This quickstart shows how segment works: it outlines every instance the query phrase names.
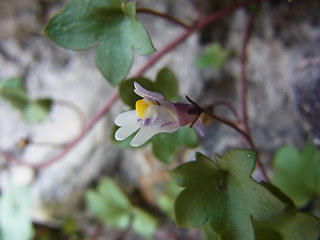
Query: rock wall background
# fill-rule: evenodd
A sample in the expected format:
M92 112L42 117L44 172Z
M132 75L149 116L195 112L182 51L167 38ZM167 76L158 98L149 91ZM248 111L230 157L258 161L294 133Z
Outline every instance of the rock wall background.
M254 139L264 160L268 165L274 151L284 144L293 144L299 147L308 140L320 146L320 2L316 0L286 2L281 0L263 4L261 14L256 18L248 49L248 63L247 70L249 89L249 120ZM63 6L65 1L35 0L2 0L0 6L0 79L17 76L23 79L32 97L48 97L58 100L68 101L79 107L88 121L115 90L102 76L94 65L94 58L91 51L75 52L60 48L40 33L50 17ZM123 151L109 142L114 117L127 108L118 101L109 113L95 127L89 135L68 154L58 162L36 173L29 168L18 166L7 166L5 158L0 155L1 177L1 188L5 187L9 175L19 184L28 184L32 187L33 207L32 214L33 218L40 221L56 219L83 211L83 198L85 190L96 183L104 174L113 175L129 192L141 185L141 179L149 179L158 171L163 171L169 167L158 164L151 155L150 147L137 151L133 150ZM153 79L159 69L167 65L175 72L179 80L181 97L187 95L196 100L201 104L206 104L215 100L230 99L237 105L237 86L239 78L239 55L246 16L243 9L218 21L198 34L194 34L185 42L158 62L146 75ZM49 147L30 145L21 151L15 145L22 138L29 137L36 142L65 143L77 136L83 126L76 113L63 105L55 104L48 121L35 126L28 126L13 109L4 101L0 99L0 149L14 154L20 159L32 162L40 162L58 153L59 150ZM226 149L239 146L239 136L231 129L218 123L212 123L207 129L207 136L200 140L200 147L191 151L185 151L181 158L185 160L192 160L196 150L210 156L216 152L222 154ZM212 70L198 71L193 66L193 61L201 52L204 46L213 41L219 41L222 46L232 51L234 55L228 59L221 70ZM150 34L156 48L160 49L183 30L178 27L161 19L156 21L153 16L140 15L139 18ZM193 1L143 0L139 4L172 14L191 22L197 17L197 9ZM210 13L234 1L200 1ZM136 71L147 59L136 56L132 72Z

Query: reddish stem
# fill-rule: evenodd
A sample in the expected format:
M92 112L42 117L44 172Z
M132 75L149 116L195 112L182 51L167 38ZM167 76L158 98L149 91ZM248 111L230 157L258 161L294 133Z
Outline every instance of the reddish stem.
M136 11L136 13L148 14L152 15L157 16L164 19L169 21L182 27L186 29L190 29L188 28L192 27L182 21L167 14L156 11L152 9L144 8L137 8Z
M226 101L220 100L221 101L216 101L212 104L209 107L213 109L213 112L215 108L219 106L222 106L230 110L230 111L233 115L236 121L239 122L240 119L238 115L237 111L232 104Z
M164 55L180 44L185 40L193 33L199 30L218 19L232 12L241 7L247 6L252 3L264 1L262 0L248 0L243 2L235 4L229 7L227 7L211 15L204 19L197 22L193 27L189 28L172 41L169 44L149 58L146 64L139 69L133 76L134 77L140 76ZM29 163L20 161L10 154L0 150L0 153L10 162L17 163L21 165L29 166L35 169L40 169L49 166L63 157L85 137L102 117L109 111L114 102L118 99L119 95L116 90L107 101L103 107L97 112L88 124L84 127L79 136L65 146L58 155L42 163L34 164ZM216 115L216 119L227 124L226 120L217 118ZM239 130L247 139L248 135L244 133L240 128ZM237 129L237 126L233 126L230 124L231 127Z
M257 150L251 138L251 135L248 121L247 102L247 77L246 73L247 57L247 51L254 19L254 15L253 15L248 16L248 17L244 32L243 40L242 44L241 53L240 66L241 70L240 81L240 88L241 110L241 127L243 127L246 134L242 136L250 136L251 142L251 147L253 150ZM262 176L263 177L265 181L269 181L266 171L258 155L257 156L256 166L260 168Z
M260 2L265 1L267 0L246 0L248 1L244 1L225 8L215 13L210 15L206 18L201 21L199 21L197 25L195 30L198 30L204 27L210 23L211 23L219 18L220 18L228 14L241 7L244 7L250 5L250 4Z
M57 161L67 154L70 150L74 147L87 135L100 119L104 116L106 112L108 112L111 107L118 98L118 92L114 92L103 107L99 110L87 125L86 125L78 136L64 147L59 154L44 162L34 164L17 160L15 157L10 154L3 151L0 151L1 154L5 156L8 161L14 163L31 167L36 170L46 167Z
M101 118L107 113L114 103L118 98L118 92L114 92L103 107L99 110L91 120L83 129L79 135L72 141L66 145L60 153L56 156L47 161L36 164L32 166L37 169L45 167L51 164L64 156L76 145L86 136Z

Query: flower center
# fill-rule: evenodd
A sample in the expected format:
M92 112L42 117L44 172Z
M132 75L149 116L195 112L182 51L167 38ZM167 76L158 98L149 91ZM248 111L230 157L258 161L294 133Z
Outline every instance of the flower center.
M142 100L138 100L136 103L136 112L138 116L142 119L145 119L145 117L149 117L147 116L151 114L149 113L148 115L147 111L150 105L156 105L156 104L147 100L143 99Z

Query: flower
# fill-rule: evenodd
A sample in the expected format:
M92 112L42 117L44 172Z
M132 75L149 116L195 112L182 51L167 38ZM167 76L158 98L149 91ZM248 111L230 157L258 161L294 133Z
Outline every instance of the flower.
M135 105L136 109L122 113L115 118L115 124L121 127L116 131L115 136L116 140L120 141L125 139L135 132L138 131L132 140L131 145L135 147L139 146L145 143L153 136L159 133L171 133L176 131L181 126L196 123L194 125L202 136L203 132L201 128L201 123L196 122L200 114L199 109L193 104L174 103L165 100L162 94L156 92L152 92L145 89L138 83L134 81L134 92L143 98L143 99L137 101Z

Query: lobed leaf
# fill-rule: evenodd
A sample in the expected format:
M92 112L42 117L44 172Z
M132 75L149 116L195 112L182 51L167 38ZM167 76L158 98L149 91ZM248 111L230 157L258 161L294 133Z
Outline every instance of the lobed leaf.
M106 79L113 85L119 84L127 75L131 67L133 59L133 49L137 54L144 55L152 53L154 49L146 31L140 23L135 18L136 3L134 1L114 0L70 0L66 5L64 9L52 18L44 29L44 34L60 46L74 50L84 50L95 46L95 51L96 65Z
M295 147L289 146L285 146L279 149L275 154L273 162L275 173L274 177L272 178L272 182L282 190L286 194L293 199L294 203L298 206L304 206L314 196L320 196L320 152L316 148L309 144L306 144L300 153Z
M320 236L320 220L317 218L309 214L296 212L290 212L280 216L269 222L260 222L253 219L253 222L256 234L256 240L298 240L302 239L307 240L317 240Z
M100 183L98 187L97 191L89 190L86 194L86 202L89 210L103 222L108 225L115 228L122 229L126 229L132 224L134 231L143 236L151 236L155 229L157 225L156 220L152 216L140 209L136 207L132 206L128 198L114 182L109 178L104 178Z
M245 239L249 240L255 238L255 234L251 218L253 217L259 221L266 222L283 212L287 205L272 194L267 188L253 180L251 175L255 165L255 153L249 150L232 150L223 155L222 157L216 156L216 163L199 153L196 156L196 161L189 162L179 166L169 173L176 183L176 184L184 188L178 196L175 203L175 213L177 224L183 227L198 227L204 225L207 221L216 234L219 235L219 239Z

